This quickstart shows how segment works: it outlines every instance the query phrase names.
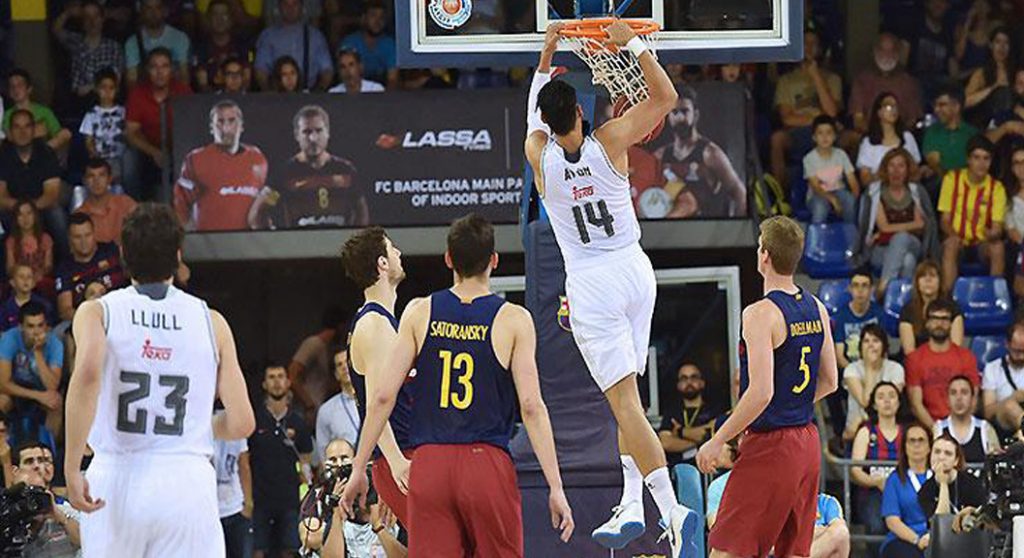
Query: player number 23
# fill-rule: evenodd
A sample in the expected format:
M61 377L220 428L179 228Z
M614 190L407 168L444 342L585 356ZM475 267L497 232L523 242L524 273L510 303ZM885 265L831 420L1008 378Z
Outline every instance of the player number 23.
M801 359L799 369L803 374L803 380L800 384L793 387L791 391L795 394L801 394L807 387L809 385L811 374L810 368L806 361L806 357L813 350L808 346L801 347Z
M460 410L465 410L471 405L473 398L473 389L472 380L474 369L474 362L472 356L467 353L460 353L453 355L452 351L442 350L439 353L443 366L440 394L440 408L447 408L451 405ZM453 390L451 386L451 377L453 369L458 373L457 383L462 385L463 389L461 395L457 390Z
M118 400L117 430L128 433L145 434L147 430L148 412L146 408L136 408L132 414L130 407L133 403L148 398L150 394L152 377L148 372L121 371L119 380L123 383L136 385L136 387L120 394ZM164 400L164 406L173 411L173 417L169 420L162 416L157 416L154 422L152 432L157 435L178 436L183 435L184 423L187 404L186 396L189 390L189 377L182 375L158 375L157 382L160 386L171 388Z

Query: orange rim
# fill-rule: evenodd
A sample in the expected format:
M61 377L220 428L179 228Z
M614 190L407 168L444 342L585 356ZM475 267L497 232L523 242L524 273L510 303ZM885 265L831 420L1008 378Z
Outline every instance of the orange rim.
M608 37L604 29L617 20L616 18L604 17L578 20L569 20L564 22L564 27L558 32L562 37L571 38L581 38L604 39ZM637 35L649 35L656 32L660 29L658 24L652 20L630 19L621 19L628 24Z

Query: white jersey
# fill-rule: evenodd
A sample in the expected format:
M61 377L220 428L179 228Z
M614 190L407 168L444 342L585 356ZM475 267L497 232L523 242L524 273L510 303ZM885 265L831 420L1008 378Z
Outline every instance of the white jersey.
M95 422L89 436L89 444L99 454L173 454L212 457L214 451L211 415L215 397L219 362L209 309L204 301L171 286L163 297L164 284L129 287L112 292L99 299L103 307L107 347Z
M215 446L216 450L214 465L216 469L217 479L217 491L220 518L232 516L242 511L244 507L244 497L239 470L240 455L248 451L247 439L238 440L216 440Z
M543 201L568 272L584 264L586 260L638 245L641 236L639 223L634 209L629 180L614 167L603 146L594 136L586 136L580 149L578 162L572 163L562 148L552 137L542 152L541 164L544 192Z

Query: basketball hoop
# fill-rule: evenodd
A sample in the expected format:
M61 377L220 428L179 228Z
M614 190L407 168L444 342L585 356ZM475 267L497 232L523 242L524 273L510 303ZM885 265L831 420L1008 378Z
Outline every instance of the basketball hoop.
M619 20L609 17L563 21L564 26L559 33L563 42L590 67L592 74L592 82L607 89L612 100L617 103L621 101L625 106L633 106L648 98L649 94L638 59L629 51L607 42L608 36L605 29L615 21L621 21L629 25L647 46L651 53L656 57L656 44L659 25L652 20L628 19Z

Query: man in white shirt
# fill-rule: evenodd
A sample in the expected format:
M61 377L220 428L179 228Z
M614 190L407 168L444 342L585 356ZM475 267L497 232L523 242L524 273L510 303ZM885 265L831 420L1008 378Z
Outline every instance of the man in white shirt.
M988 420L997 421L1000 426L1011 431L1016 431L1021 428L1021 422L1024 417L1024 363L1024 321L1017 321L1009 328L1007 336L1007 352L1005 356L987 363L984 369L982 382L984 415Z
M354 93L383 92L385 89L383 85L377 82L363 79L363 66L360 54L356 49L342 48L336 55L337 64L340 80L339 84L329 89L329 93Z
M348 351L342 350L334 354L334 369L341 391L322 404L317 412L315 442L317 463L324 463L326 447L331 440L342 439L354 446L357 442L361 421L354 387L351 379L348 358Z
M215 440L214 464L216 471L219 514L224 534L227 558L250 558L253 552L253 535L251 519L253 512L252 480L247 439L243 438L236 440ZM215 414L224 412L220 409Z

